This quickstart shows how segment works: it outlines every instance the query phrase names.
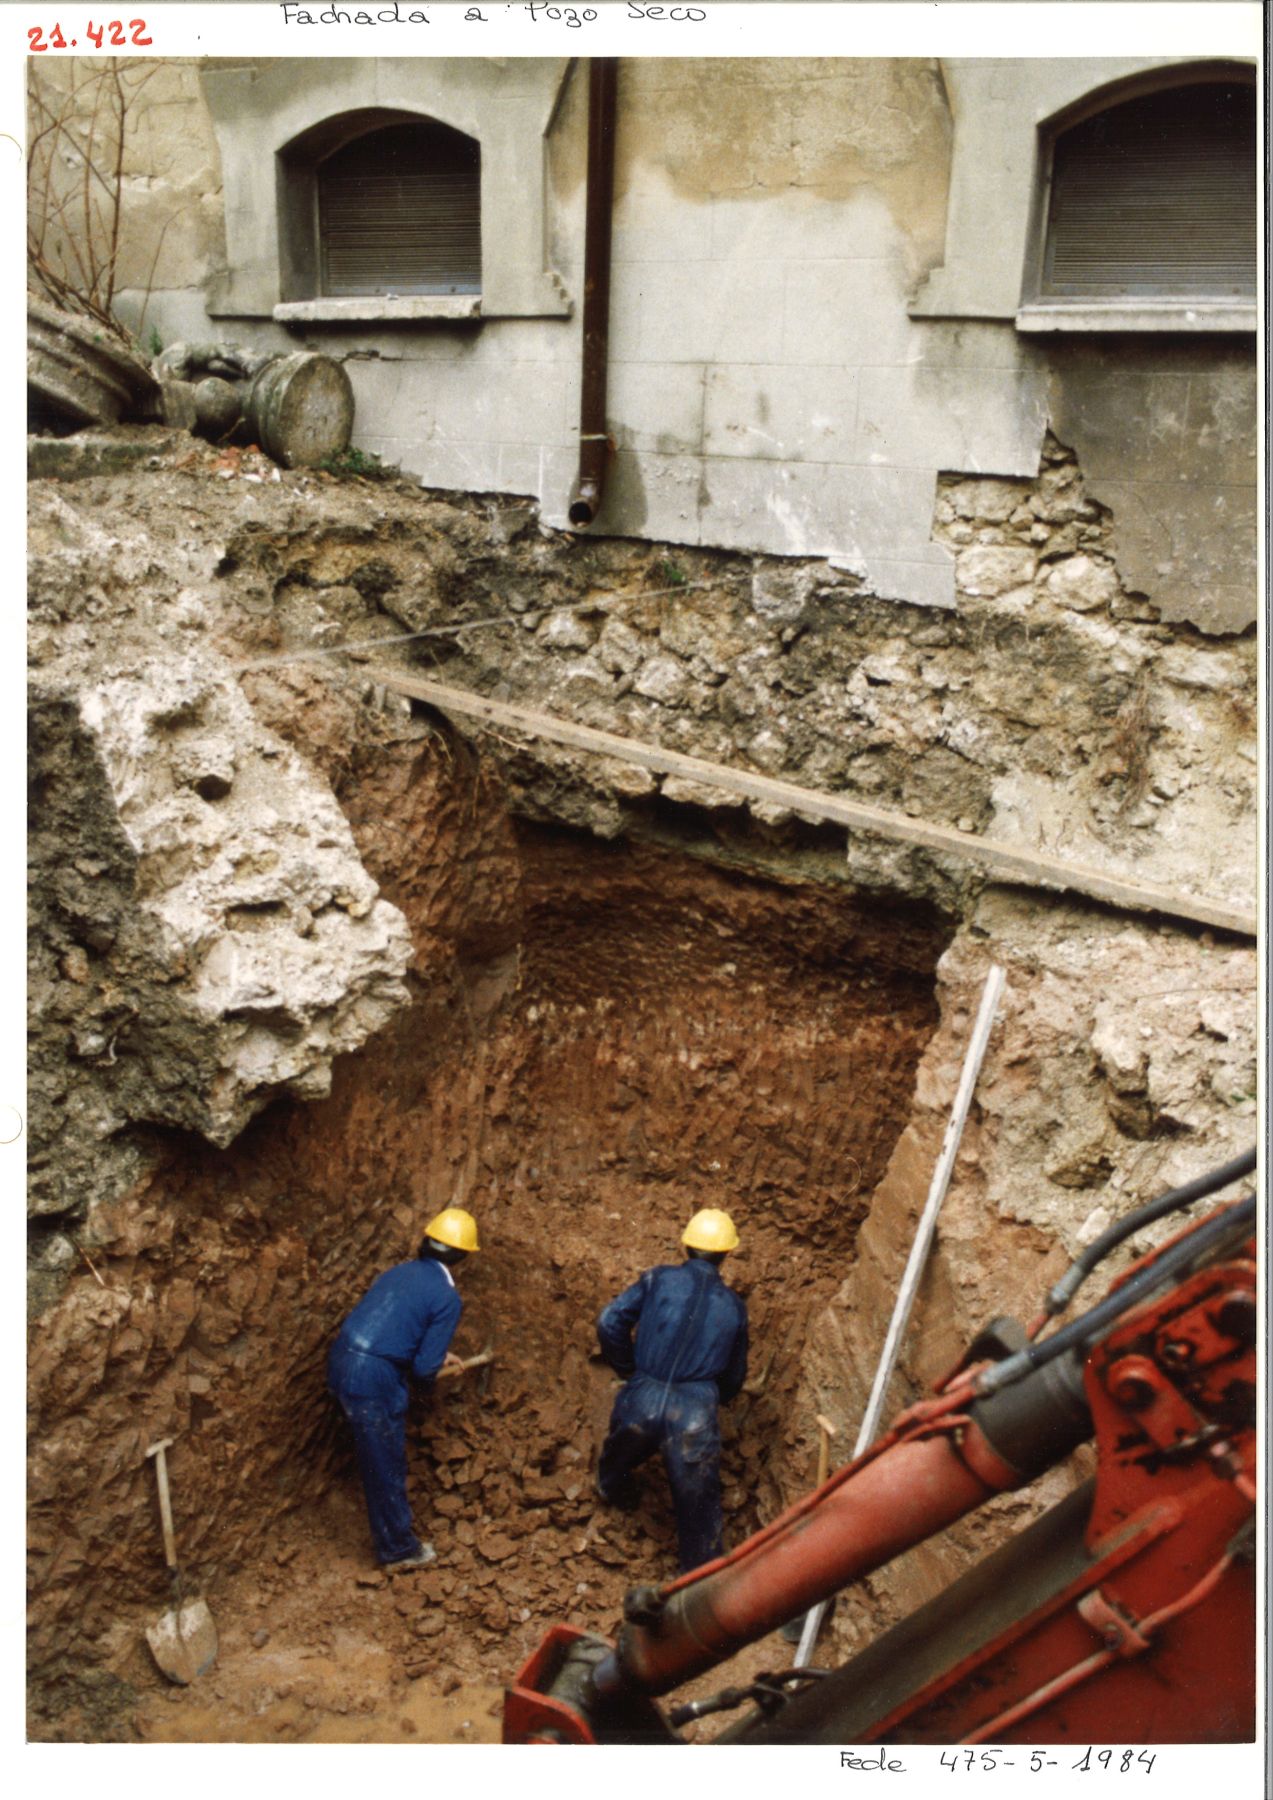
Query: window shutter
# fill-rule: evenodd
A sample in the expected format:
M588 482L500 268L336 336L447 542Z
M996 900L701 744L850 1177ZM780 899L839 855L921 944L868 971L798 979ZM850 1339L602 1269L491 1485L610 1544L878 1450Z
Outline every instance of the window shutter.
M1254 297L1256 269L1256 212L1255 89L1214 83L1184 86L1120 104L1064 133L1056 142L1041 292L1045 296L1076 298L1167 296Z
M447 127L431 124L386 127L358 139L330 157L318 171L318 196L322 293L335 297L366 295L461 294L480 293L480 145Z

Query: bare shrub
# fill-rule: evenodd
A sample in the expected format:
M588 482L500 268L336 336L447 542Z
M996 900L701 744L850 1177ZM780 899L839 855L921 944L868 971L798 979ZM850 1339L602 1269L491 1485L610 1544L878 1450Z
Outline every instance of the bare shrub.
M133 339L114 314L125 202L125 150L139 95L160 65L72 58L57 64L31 63L28 84L28 268L35 285L55 303L80 309L127 342ZM158 234L145 291L148 295L169 221Z

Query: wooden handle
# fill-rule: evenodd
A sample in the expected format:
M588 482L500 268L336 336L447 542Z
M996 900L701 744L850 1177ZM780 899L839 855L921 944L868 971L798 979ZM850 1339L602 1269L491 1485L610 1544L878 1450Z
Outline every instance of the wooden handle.
M439 1370L436 1379L452 1378L476 1368L490 1364L495 1360L494 1353L488 1351L473 1356L460 1362L458 1367L454 1365L444 1366Z
M153 1455L155 1462L166 1565L170 1571L177 1571L177 1560L165 1452L166 1445L173 1440L165 1440L147 1452L148 1457Z
M818 1468L816 1486L820 1488L825 1483L828 1473L830 1440L836 1433L836 1426L823 1415L819 1414L816 1418L820 1436L819 1441Z

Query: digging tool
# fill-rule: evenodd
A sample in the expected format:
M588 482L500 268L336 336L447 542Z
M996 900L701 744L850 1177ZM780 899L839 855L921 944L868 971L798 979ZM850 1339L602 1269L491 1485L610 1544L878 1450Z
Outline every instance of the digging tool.
M820 1434L816 1486L820 1489L827 1479L829 1464L830 1441L837 1433L837 1427L822 1414L817 1414L816 1419Z
M463 1360L457 1365L443 1366L436 1375L436 1380L455 1378L471 1370L492 1364L495 1359L494 1351L489 1349Z
M146 1632L147 1642L162 1673L177 1684L186 1685L212 1667L218 1653L216 1626L203 1598L186 1598L184 1580L177 1561L165 1451L175 1441L168 1437L148 1447L145 1457L154 1458L166 1563L171 1578L174 1604Z
M837 1428L825 1415L817 1414L816 1421L819 1431L819 1443L815 1491L821 1488L828 1478L830 1442L837 1433ZM808 1615L801 1614L786 1623L781 1629L781 1636L788 1642L795 1644L800 1642Z
M765 1391L777 1354L776 1348L771 1351L760 1373L745 1382L741 1391L742 1399L736 1413L736 1432L741 1436L744 1426L750 1422L751 1414L757 1400Z
M762 1371L758 1376L744 1383L742 1392L749 1397L759 1396L765 1389L776 1355L776 1351L771 1351Z

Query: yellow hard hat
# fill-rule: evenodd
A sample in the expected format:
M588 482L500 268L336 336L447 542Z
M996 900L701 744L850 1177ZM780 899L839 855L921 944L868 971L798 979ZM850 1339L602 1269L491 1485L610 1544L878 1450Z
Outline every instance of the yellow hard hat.
M480 1249L476 1223L471 1214L459 1207L448 1207L434 1217L426 1227L426 1237L470 1254Z
M685 1229L681 1240L683 1245L690 1248L713 1253L729 1252L736 1248L739 1242L738 1234L728 1213L717 1209L704 1209L695 1214Z

